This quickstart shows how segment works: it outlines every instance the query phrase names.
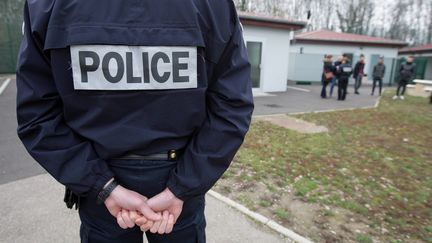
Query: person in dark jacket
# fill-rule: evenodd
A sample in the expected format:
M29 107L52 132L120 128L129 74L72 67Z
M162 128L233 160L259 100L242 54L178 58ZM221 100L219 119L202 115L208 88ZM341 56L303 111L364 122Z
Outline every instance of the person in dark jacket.
M79 197L80 233L82 242L127 243L142 243L144 231L150 243L169 242L205 242L205 194L225 172L248 131L254 106L253 102L249 62L240 22L232 0L204 1L185 0L181 1L152 0L132 1L105 0L102 5L99 1L74 0L62 1L25 1L24 18L24 34L19 53L17 68L17 105L18 135L31 156L57 180Z
M399 80L398 87L396 93L396 95L392 98L395 99L399 99L404 100L404 92L405 94L407 84L412 81L415 77L416 73L416 66L414 62L414 57L410 56L409 58L408 56L406 63L402 64L399 70Z
M338 82L338 100L342 100L341 101L346 99L347 92L347 88L349 79L353 72L353 69L347 57L344 57L344 58L341 65L340 64L337 70Z
M377 81L379 84L379 96L381 96L383 83L383 79L385 75L386 70L386 66L384 64L384 59L385 58L381 57L378 62L377 65L374 66L373 73L373 85L371 94L373 97L376 86Z
M337 84L338 79L337 75L337 71L339 67L342 63L344 57L343 56L339 56L336 62L334 62L334 67L335 71L336 71L334 76L331 82L330 93L330 97L332 97L334 88Z
M365 75L364 71L365 63L365 58L363 54L360 55L360 60L356 63L353 76L355 80L355 87L354 85L355 90L355 94L359 94L358 90L359 90L362 84L362 80Z
M327 86L332 80L335 75L336 71L332 60L333 55L326 55L324 61L323 71L322 76L322 85L321 98L325 99L326 97L327 99Z

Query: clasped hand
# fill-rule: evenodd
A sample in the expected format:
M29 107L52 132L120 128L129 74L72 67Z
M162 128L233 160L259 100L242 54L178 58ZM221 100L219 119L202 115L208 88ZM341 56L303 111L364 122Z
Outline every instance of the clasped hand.
M175 196L168 188L157 195L149 199L133 191L127 189L118 185L106 200L105 205L110 213L112 215L116 218L119 225L122 229L133 228L136 224L144 232L149 231L153 233L164 234L168 234L172 232L173 227L182 211L183 205L183 201L175 197Z

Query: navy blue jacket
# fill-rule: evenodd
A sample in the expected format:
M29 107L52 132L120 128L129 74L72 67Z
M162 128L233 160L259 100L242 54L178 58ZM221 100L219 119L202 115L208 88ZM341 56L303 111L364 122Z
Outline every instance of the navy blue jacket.
M347 81L351 75L352 75L353 71L352 67L350 63L344 63L340 64L337 70L337 74L338 78L342 80Z
M18 135L29 152L53 177L79 195L95 197L105 183L114 175L106 163L108 159L126 154L137 154L144 155L184 148L184 153L167 182L167 186L179 198L184 200L207 192L226 170L242 142L249 127L253 108L250 73L250 67L239 21L233 2L229 0L158 0L122 1L114 0L96 1L74 0L27 0L24 13L25 19L24 34L18 58L17 77L17 101ZM81 90L74 88L74 78L71 63L71 47L81 45L164 46L196 47L197 53L196 69L197 75L197 87L181 89L133 90ZM104 74L113 75L113 70L104 70ZM159 56L164 63L170 61ZM89 71L93 64L88 64Z

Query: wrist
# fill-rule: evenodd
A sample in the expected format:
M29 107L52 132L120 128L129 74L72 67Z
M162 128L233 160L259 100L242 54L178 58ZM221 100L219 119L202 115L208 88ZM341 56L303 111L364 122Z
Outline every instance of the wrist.
M99 193L97 197L97 203L102 205L111 194L119 185L118 184L115 180L114 177L107 182L103 188Z
M166 188L165 191L166 196L168 200L173 200L175 199L183 201L183 200L180 199L176 197L176 195L168 188Z

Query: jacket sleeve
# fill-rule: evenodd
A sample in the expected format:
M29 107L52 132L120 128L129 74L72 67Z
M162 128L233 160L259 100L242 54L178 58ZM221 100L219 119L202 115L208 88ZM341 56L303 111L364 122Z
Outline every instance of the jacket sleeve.
M353 74L354 78L356 78L359 72L359 63L356 63L355 65Z
M231 33L231 37L215 69L215 73L210 81L206 96L207 110L206 118L199 130L192 137L179 161L177 166L172 172L167 186L179 199L186 200L195 196L205 194L217 181L229 166L235 154L241 145L249 127L254 106L253 102L250 73L250 66L242 34L242 28L233 6L234 15L234 29Z
M24 34L20 48L17 66L17 103L18 135L31 156L57 180L79 195L92 197L96 198L98 193L113 175L105 161L101 160L93 149L91 142L84 139L75 133L64 121L61 99L57 91L51 71L49 54L44 51L40 38L36 38L30 22L29 8L26 2L24 13Z

